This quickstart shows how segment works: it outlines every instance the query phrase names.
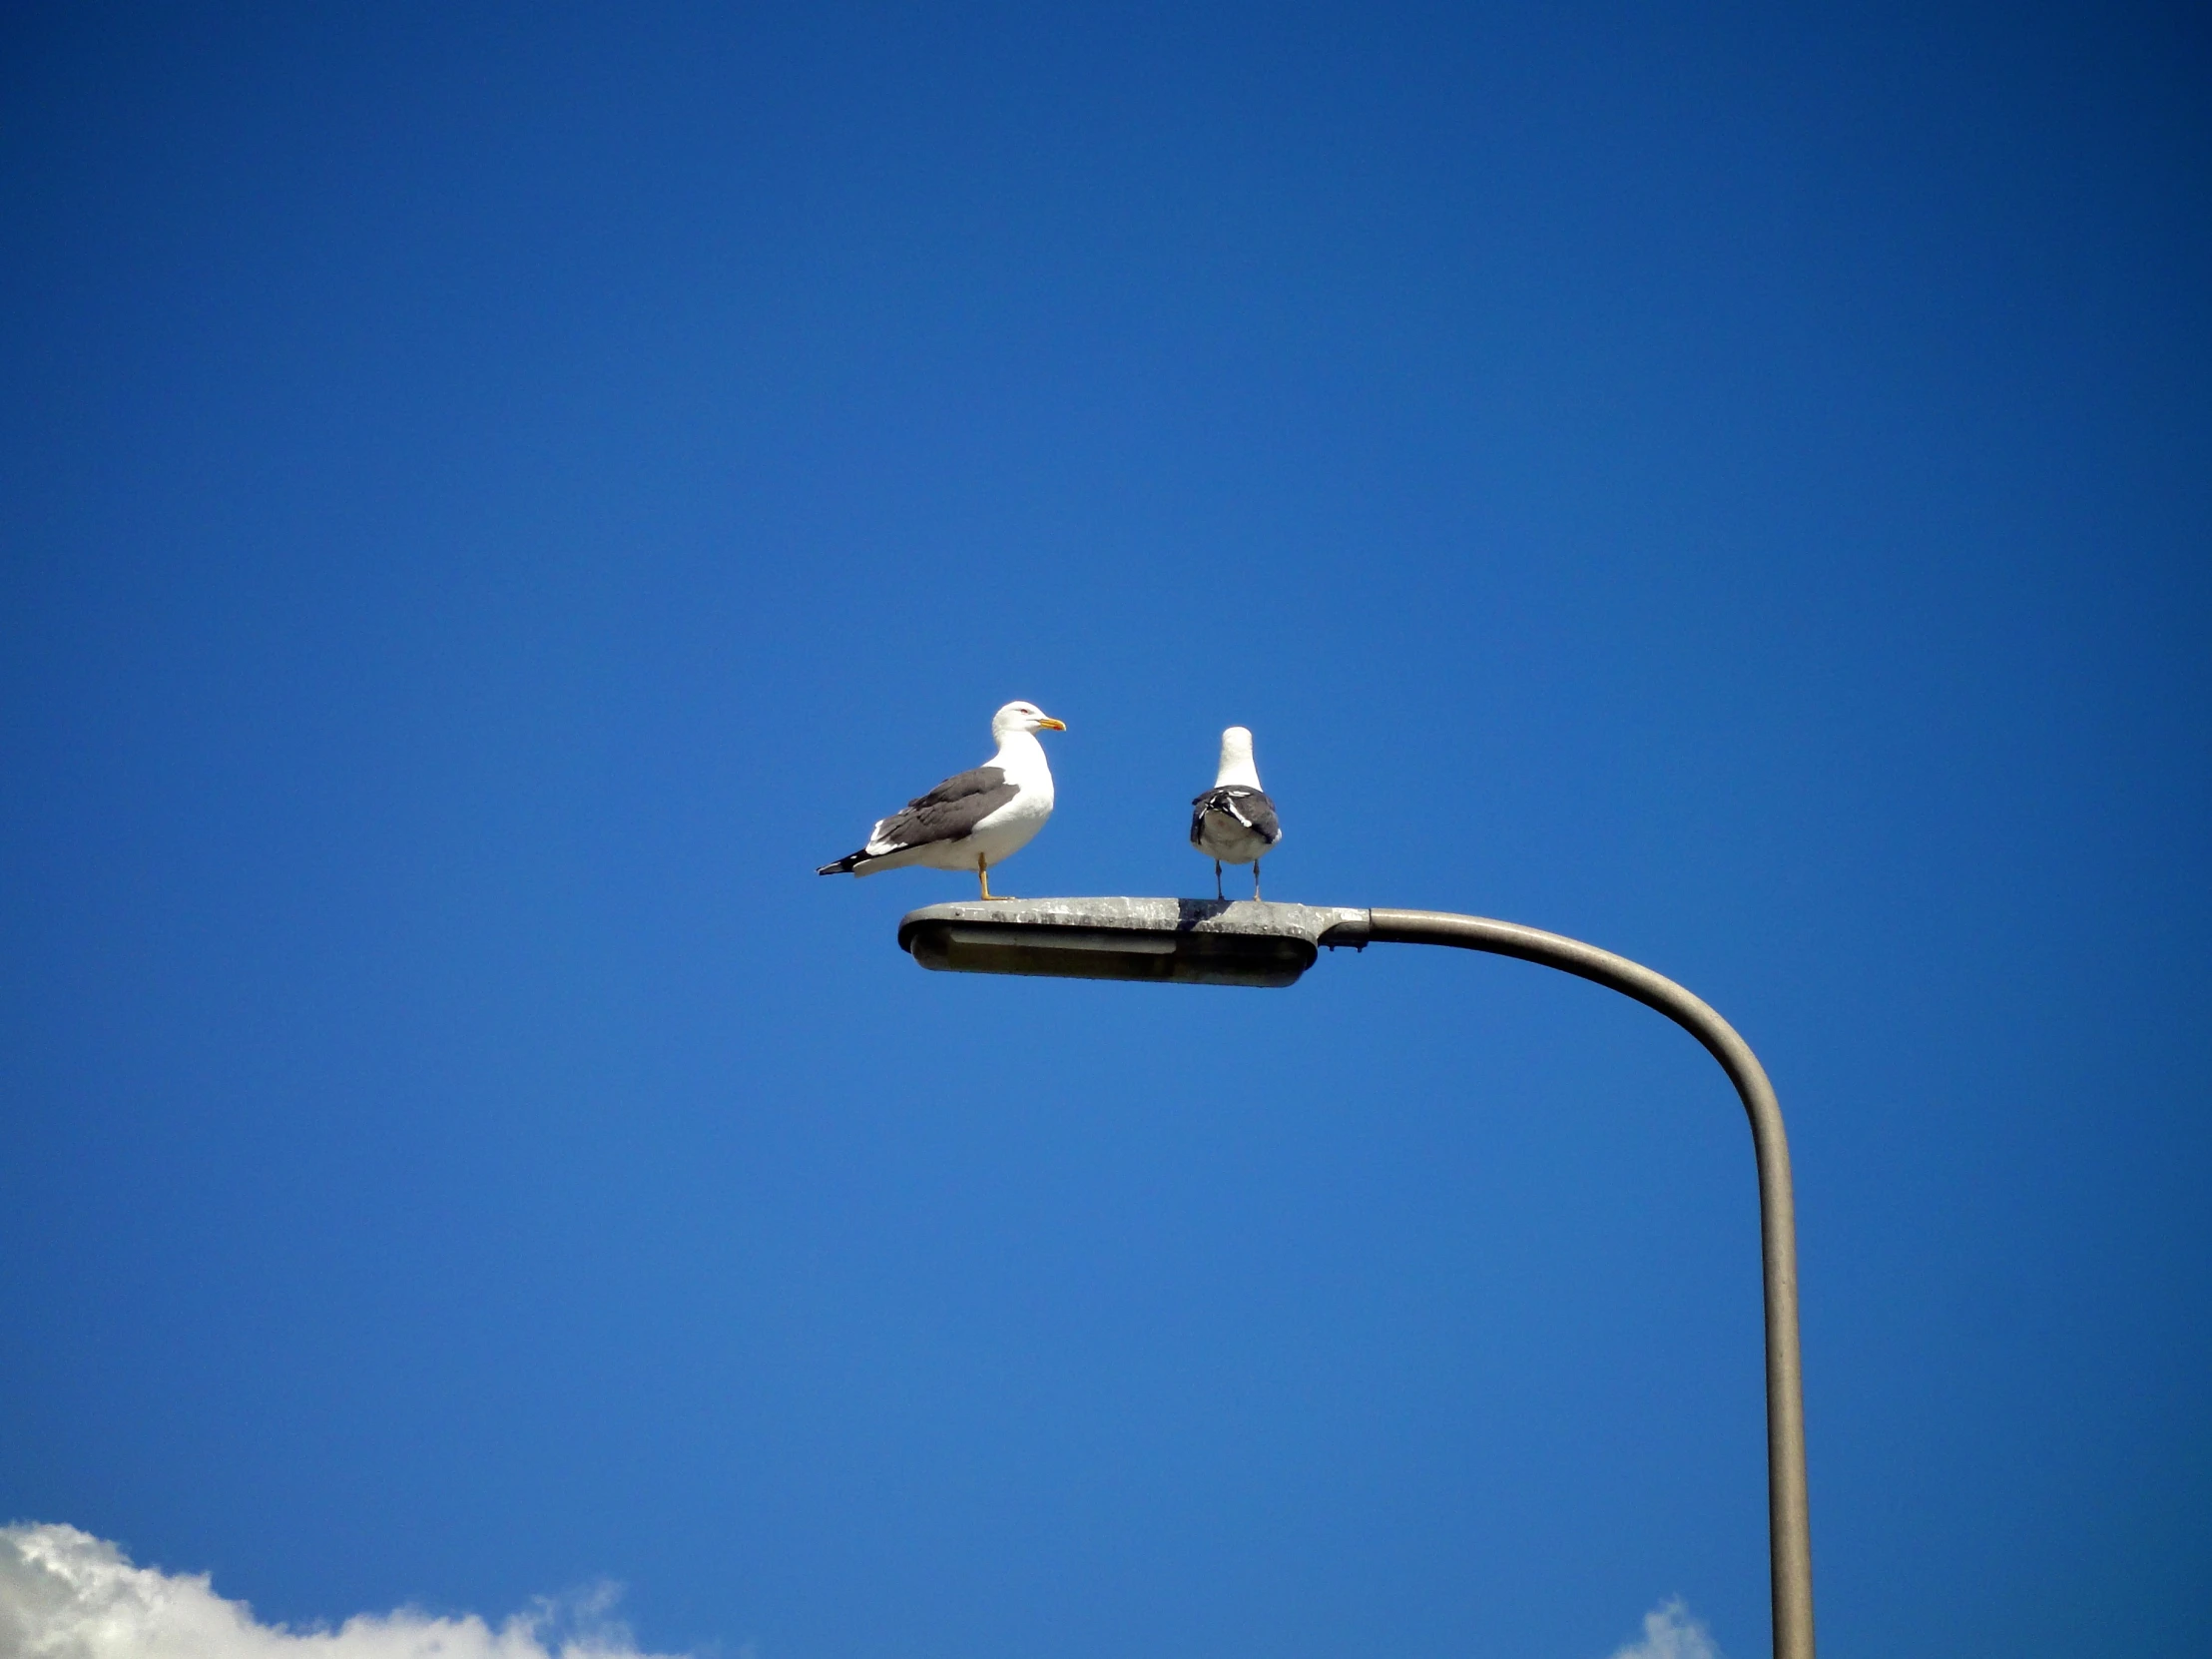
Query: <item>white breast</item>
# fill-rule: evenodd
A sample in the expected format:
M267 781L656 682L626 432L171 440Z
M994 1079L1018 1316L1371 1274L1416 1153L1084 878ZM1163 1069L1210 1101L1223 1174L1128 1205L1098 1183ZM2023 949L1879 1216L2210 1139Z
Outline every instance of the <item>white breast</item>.
M1054 810L1054 786L1043 749L1033 734L1018 731L1005 737L997 754L986 765L999 767L1020 793L981 820L969 834L956 842L931 847L919 861L928 867L973 870L979 859L994 866L1027 843L1045 824Z

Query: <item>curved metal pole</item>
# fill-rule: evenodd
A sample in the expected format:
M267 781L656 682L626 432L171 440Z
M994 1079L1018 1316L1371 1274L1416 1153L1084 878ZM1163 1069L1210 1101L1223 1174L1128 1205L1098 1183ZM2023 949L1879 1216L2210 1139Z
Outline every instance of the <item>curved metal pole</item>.
M1792 1176L1783 1119L1769 1078L1748 1045L1710 1006L1680 985L1626 958L1564 936L1508 922L1445 912L1378 908L1370 911L1364 940L1356 923L1332 929L1327 943L1405 942L1463 947L1540 963L1613 988L1661 1012L1686 1029L1717 1059L1736 1087L1751 1122L1760 1199L1765 1314L1771 1577L1775 1659L1814 1659L1815 1646Z

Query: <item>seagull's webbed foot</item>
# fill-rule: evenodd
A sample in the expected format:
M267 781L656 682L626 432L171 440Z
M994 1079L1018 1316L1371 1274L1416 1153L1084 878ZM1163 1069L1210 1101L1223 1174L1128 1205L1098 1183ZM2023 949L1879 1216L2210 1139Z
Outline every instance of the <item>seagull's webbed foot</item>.
M980 897L981 901L1004 901L1015 896L1001 893L995 894L989 889L986 863L979 859L978 870Z

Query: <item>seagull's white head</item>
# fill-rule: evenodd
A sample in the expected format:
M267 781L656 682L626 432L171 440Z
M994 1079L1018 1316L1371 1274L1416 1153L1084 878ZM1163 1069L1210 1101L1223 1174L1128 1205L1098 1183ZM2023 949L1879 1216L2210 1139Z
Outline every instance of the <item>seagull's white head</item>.
M993 717L991 730L994 738L1002 742L1012 733L1034 733L1041 730L1066 731L1064 723L1046 715L1031 703L1016 700L1001 707Z
M1241 785L1255 789L1260 788L1254 756L1253 736L1249 729L1234 725L1223 732L1216 786Z

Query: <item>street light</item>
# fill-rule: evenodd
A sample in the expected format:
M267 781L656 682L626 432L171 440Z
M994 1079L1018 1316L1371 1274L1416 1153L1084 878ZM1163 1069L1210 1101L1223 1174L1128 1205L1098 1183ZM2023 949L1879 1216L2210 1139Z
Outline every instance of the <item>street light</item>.
M1369 912L1288 904L1142 898L1081 898L948 903L910 912L900 923L897 941L923 965L936 970L1068 977L1280 987L1294 983L1317 959L1318 947L1331 928L1355 926Z
M1371 943L1423 943L1467 948L1538 963L1608 986L1663 1013L1690 1032L1715 1057L1734 1084L1750 1120L1760 1200L1765 1317L1771 1583L1775 1659L1814 1659L1815 1650L1792 1178L1784 1124L1771 1083L1750 1047L1711 1007L1680 985L1626 958L1564 936L1508 922L1438 911L1309 906L1272 902L1103 897L951 903L916 909L901 919L897 941L925 967L946 971L1278 987L1292 984L1316 961L1321 946L1364 948Z

